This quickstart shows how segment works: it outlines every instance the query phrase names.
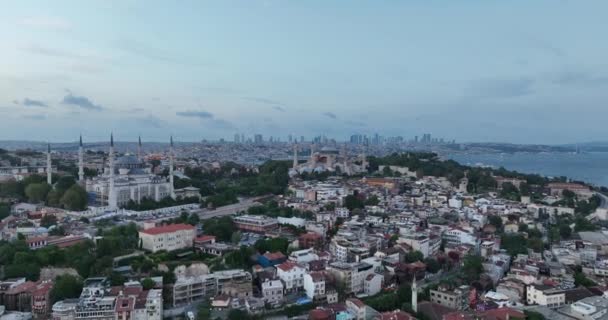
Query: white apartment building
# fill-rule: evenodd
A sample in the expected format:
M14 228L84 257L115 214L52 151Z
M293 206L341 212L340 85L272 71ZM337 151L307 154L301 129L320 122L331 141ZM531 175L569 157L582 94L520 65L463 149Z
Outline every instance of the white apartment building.
M192 247L196 234L195 227L187 224L173 224L164 226L151 228L140 231L139 235L143 249L153 252L157 252L162 250L171 251Z
M556 288L542 285L535 284L527 286L527 303L530 305L536 304L546 306L550 308L556 308L561 306L565 304L565 292Z
M303 287L303 279L306 272L304 268L293 262L287 261L277 266L277 276L282 280L285 285L285 290L290 291L297 290Z
M311 273L304 274L303 283L304 289L306 293L307 297L314 301L318 301L326 298L325 285L325 278L323 274L316 272Z
M478 241L476 236L464 230L456 228L451 228L447 230L442 234L442 239L446 241L449 244L454 245L458 245L467 244L476 246Z
M348 218L350 214L350 212L348 208L344 207L339 207L335 208L335 213L336 217L344 218Z
M265 302L273 306L281 304L283 300L283 291L284 287L282 281L278 280L269 280L262 283L262 295Z
M369 296L372 296L378 294L382 289L384 278L382 275L378 274L369 274L364 281L364 293Z

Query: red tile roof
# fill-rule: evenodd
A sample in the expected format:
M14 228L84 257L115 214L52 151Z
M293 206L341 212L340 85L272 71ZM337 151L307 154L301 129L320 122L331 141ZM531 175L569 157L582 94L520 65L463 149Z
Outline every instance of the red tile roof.
M290 261L287 261L277 266L277 268L287 272L291 270L296 267L300 267L297 264Z
M268 252L263 255L268 259L268 260L273 261L284 259L286 259L286 257L283 253L279 252L271 252L273 253Z
M156 235L166 233L170 233L185 230L194 230L195 228L194 226L187 224L171 224L169 225L151 228L144 230L140 232L143 233L151 235Z

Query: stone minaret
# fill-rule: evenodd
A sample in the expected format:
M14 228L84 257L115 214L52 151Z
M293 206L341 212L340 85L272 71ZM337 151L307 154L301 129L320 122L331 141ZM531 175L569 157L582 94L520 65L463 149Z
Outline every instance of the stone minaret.
M142 161L142 147L141 136L139 136L138 141L137 153L137 157L139 161Z
M48 143L47 148L47 169L46 167L47 175L47 183L50 185L52 185L52 171L51 154L51 150L50 143Z
M114 145L113 134L111 134L110 146L109 153L109 185L108 202L108 206L112 209L117 209L117 197L115 189L114 172L115 171L114 164Z
M84 181L84 169L83 152L83 148L82 135L80 135L79 143L78 158L78 162L79 168L78 172L79 180L81 183Z
M298 165L298 147L297 143L295 143L293 149L293 169L296 170Z
M174 189L174 174L173 170L174 164L174 148L173 139L171 135L170 140L170 156L169 170L170 190L170 194L172 199L175 199L176 197Z
M418 312L417 307L418 307L417 298L418 291L417 289L416 278L414 274L413 279L413 280L411 288L411 296L412 294L411 300L412 310L416 313Z

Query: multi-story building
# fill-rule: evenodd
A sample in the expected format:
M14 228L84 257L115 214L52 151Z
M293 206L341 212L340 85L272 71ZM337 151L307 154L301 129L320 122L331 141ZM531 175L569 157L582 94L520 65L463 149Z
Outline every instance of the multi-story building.
M45 281L37 284L35 288L33 289L31 294L32 308L32 313L35 318L42 319L47 319L52 307L51 302L50 296L50 292L53 286L53 281Z
M75 308L75 320L115 320L116 304L116 297L108 295L109 293L110 284L107 278L87 278L84 283L82 291L78 303Z
M348 218L350 214L350 210L348 208L344 207L337 207L334 212L335 212L336 217L343 218Z
M303 286L306 293L307 297L314 301L320 301L326 298L325 281L325 277L323 273L319 272L312 272L304 275L303 282Z
M293 262L287 261L277 266L277 276L282 280L285 285L285 291L291 291L298 290L303 287L303 278L306 271L304 268Z
M364 282L367 276L374 274L374 267L367 263L353 263L335 262L328 265L327 269L336 279L337 282L342 285L346 293L359 293L364 291Z
M457 288L452 290L448 290L445 288L440 288L437 290L430 290L430 294L431 302L436 303L449 308L457 310L464 310L468 309L468 297L470 290L469 286L461 286Z
M143 249L153 252L155 252L163 250L170 251L192 247L196 234L195 227L187 224L173 224L164 226L151 228L140 231L139 234Z
M67 299L65 300L56 302L52 307L52 320L75 320L76 307L79 303L79 299Z
M234 270L228 270L220 271L205 275L196 277L178 278L173 287L173 306L180 306L222 294L233 297L237 297L241 298L251 296L252 290L252 277L250 273L239 269Z
M459 228L449 228L442 234L442 238L446 243L446 244L458 246L458 245L467 244L475 246L479 245L478 244L478 240L476 236L471 233Z
M527 303L530 305L534 304L546 306L550 308L556 308L562 306L565 302L565 291L550 286L533 284L528 286L527 287Z
M372 296L378 294L382 289L384 278L382 275L376 273L368 275L364 281L364 293L369 296Z
M243 215L234 218L234 222L237 228L244 231L260 233L265 233L273 230L277 228L278 224L277 220L269 217L262 216Z
M283 300L283 288L284 290L283 283L279 280L269 280L264 282L263 282L261 286L262 290L262 295L265 302L273 306L280 305Z

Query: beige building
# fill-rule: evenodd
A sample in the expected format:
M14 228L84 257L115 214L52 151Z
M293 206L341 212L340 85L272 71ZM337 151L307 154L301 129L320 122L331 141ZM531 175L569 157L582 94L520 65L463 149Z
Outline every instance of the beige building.
M565 291L557 289L553 287L542 285L536 285L534 284L527 287L527 303L531 305L535 304L549 307L550 308L556 308L561 306L565 304Z
M143 230L138 233L141 240L142 248L152 252L157 252L162 250L171 251L185 248L192 247L196 234L195 227L187 224L174 224L163 226Z

